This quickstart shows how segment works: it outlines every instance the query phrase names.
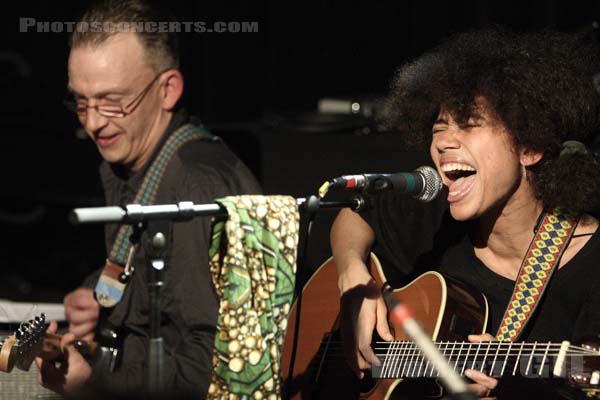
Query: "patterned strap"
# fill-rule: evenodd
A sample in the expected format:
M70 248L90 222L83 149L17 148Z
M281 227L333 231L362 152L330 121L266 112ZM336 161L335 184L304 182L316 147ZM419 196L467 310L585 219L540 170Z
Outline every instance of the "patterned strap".
M193 140L218 140L218 137L211 134L202 127L191 124L185 124L171 134L152 163L145 175L141 185L134 198L133 204L150 205L154 202L160 183L169 163L180 147ZM133 228L129 225L122 225L119 229L102 273L97 283L95 290L96 298L103 307L111 307L117 304L120 300L126 287L126 283L120 277L124 270L123 266L130 263L134 249L133 250L129 239L133 232Z
M545 213L537 227L535 236L530 245L519 271L512 296L505 312L500 326L496 335L497 340L514 342L519 337L530 317L534 312L553 273L558 267L561 257L569 242L577 225L579 218L556 209L551 213Z
M281 352L294 291L299 221L298 207L294 198L287 196L271 196L245 195L216 200L228 209L228 220L214 223L210 252L210 268L216 291L220 301L211 380L207 399L281 399L281 383L279 377ZM224 235L227 239L226 250L224 246Z

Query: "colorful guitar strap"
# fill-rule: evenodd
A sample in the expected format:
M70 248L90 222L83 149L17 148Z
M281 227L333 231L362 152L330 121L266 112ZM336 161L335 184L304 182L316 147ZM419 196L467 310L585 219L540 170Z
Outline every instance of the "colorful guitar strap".
M127 280L123 278L123 272L130 274L133 270L132 263L137 246L132 246L130 238L133 233L131 225L122 225L119 229L107 260L95 288L95 296L100 305L104 307L113 307L120 301L127 286ZM193 140L219 140L219 138L211 134L202 127L191 124L185 124L172 134L167 140L145 174L141 185L134 198L133 203L144 205L151 205L155 200L159 185L171 160L181 146Z
M558 267L562 254L567 247L579 220L579 216L569 215L558 208L553 211L545 213L538 223L535 235L523 260L516 281L514 290L496 335L497 340L514 342L519 337L530 317L534 312L553 273Z

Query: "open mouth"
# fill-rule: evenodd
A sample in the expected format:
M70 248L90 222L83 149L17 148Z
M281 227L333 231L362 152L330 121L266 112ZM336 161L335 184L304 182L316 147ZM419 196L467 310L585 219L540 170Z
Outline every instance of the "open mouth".
M470 191L473 186L477 172L475 168L470 165L462 163L446 163L440 166L445 178L444 180L449 189L448 201L457 201L463 198Z
M472 166L465 164L453 163L449 163L441 166L443 172L450 182L454 182L462 178L465 178L470 176L476 174L476 170Z
M96 143L102 147L106 147L111 145L117 141L119 139L120 135L119 134L115 134L113 135L101 137L96 137Z

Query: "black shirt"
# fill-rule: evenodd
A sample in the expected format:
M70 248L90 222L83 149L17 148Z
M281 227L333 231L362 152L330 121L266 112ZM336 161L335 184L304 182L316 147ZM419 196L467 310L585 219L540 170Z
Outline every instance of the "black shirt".
M468 235L469 222L458 222L451 217L446 200L438 199L431 203L422 203L393 192L386 192L372 199L374 207L361 214L375 232L376 240L373 251L380 257L387 277L394 287L400 287L427 270L436 270L470 285L482 292L488 300L490 313L486 332L495 335L514 288L515 282L499 275L488 268L475 256L474 247ZM531 317L519 340L524 341L560 342L564 340L575 341L586 336L597 336L600 332L600 230L597 230L579 252L567 263L554 273L535 313ZM527 386L532 388L532 380L528 379ZM520 388L517 393L525 393Z
M199 217L173 224L168 235L169 245L166 257L165 282L161 295L161 325L160 332L165 344L164 381L172 394L174 390L201 398L207 393L211 368L218 303L208 268L208 249L211 221L209 217ZM222 141L194 140L183 145L172 159L159 186L155 204L171 204L183 201L191 201L197 204L212 203L214 199L228 195L260 193L260 186L247 168L228 148ZM149 337L149 300L147 282L147 268L144 249L140 248L134 259L135 271L121 301L114 308L103 310L108 322L119 330L123 338L122 357L115 372L110 373L95 367L91 382L100 382L117 391L135 392L145 385ZM100 169L107 205L122 205L131 203L151 162L133 175L121 167L103 162ZM175 114L153 157L155 157L170 135L179 127L190 120L184 111ZM107 254L109 253L119 227L118 225L107 225L105 230Z

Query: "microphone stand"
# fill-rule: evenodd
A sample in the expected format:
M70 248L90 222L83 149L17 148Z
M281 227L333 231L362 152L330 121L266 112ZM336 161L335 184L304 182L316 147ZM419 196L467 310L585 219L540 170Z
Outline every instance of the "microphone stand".
M73 209L69 214L69 220L73 225L118 223L123 224L135 224L155 220L167 220L175 222L186 221L199 216L227 216L227 210L218 203L196 204L189 202L180 202L176 204L154 205L143 206L138 204L130 204L123 206L91 207ZM363 196L358 195L349 200L335 201L324 201L315 196L310 196L306 198L296 198L300 211L317 212L321 210L349 208L355 211L361 210L367 205Z
M164 344L163 339L160 334L160 298L164 282L164 272L166 268L166 260L168 245L168 239L170 236L172 226L172 222L168 220L155 220L147 223L147 229L144 242L144 246L147 266L147 281L150 309L150 329L148 355L148 380L147 387L150 395L160 393L165 389L164 374Z
M149 393L156 393L164 389L164 343L160 333L160 298L166 266L166 250L173 222L184 221L197 217L227 216L227 210L218 203L198 204L191 202L180 202L176 204L150 205L129 204L125 206L94 207L73 209L69 214L69 220L73 225L118 223L132 225L141 231L146 230L144 236L144 246L148 271L148 290L150 302L150 332L148 370L147 376ZM309 219L302 248L298 255L297 275L302 278L306 275L308 268L305 264L308 239L313 216L321 210L349 208L357 212L366 206L365 198L360 194L349 200L339 201L324 201L313 195L306 198L296 198L300 212L308 213ZM302 289L296 278L297 317L289 375L292 376L297 344Z

